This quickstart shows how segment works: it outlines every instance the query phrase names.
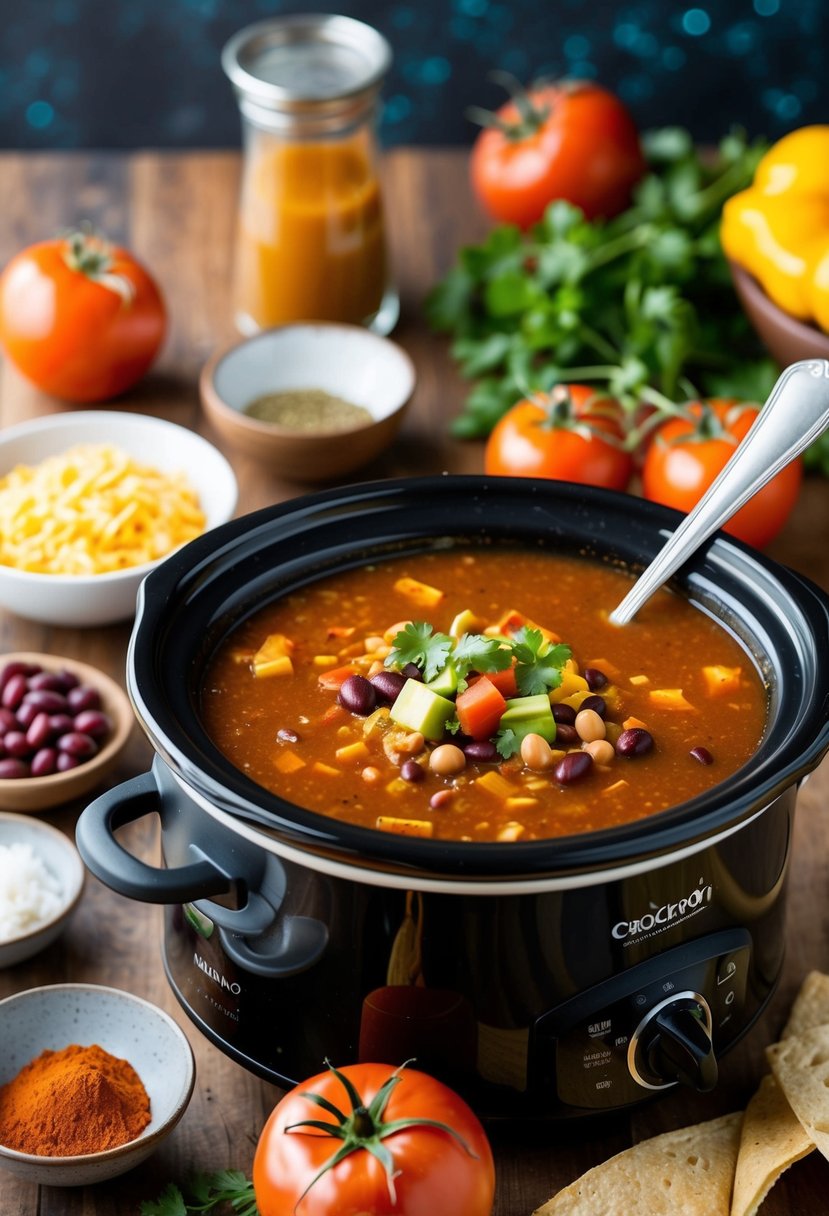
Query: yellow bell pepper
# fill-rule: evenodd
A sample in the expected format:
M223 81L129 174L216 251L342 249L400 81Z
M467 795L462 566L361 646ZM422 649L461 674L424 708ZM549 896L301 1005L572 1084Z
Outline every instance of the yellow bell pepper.
M794 131L775 144L759 163L752 186L728 199L723 210L721 241L727 257L755 276L773 302L795 318L815 321L829 333L829 126L811 126Z

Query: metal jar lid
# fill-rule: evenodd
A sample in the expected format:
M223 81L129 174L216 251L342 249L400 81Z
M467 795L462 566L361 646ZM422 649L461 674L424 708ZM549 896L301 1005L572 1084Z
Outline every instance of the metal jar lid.
M242 114L257 125L276 129L310 125L320 131L361 121L371 109L381 83L391 64L392 54L388 41L370 25L345 16L310 14L269 19L243 28L229 40L222 51L222 66L234 88Z

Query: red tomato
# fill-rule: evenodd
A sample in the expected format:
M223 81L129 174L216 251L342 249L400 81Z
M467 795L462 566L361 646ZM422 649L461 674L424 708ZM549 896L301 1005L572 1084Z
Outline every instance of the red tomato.
M466 1103L450 1089L423 1072L367 1063L324 1072L289 1092L275 1107L260 1136L253 1163L253 1186L260 1216L460 1216L490 1216L494 1195L494 1167L491 1151L481 1124ZM328 1133L317 1124L341 1128L346 1139ZM315 1103L309 1093L343 1112L338 1120L330 1106ZM389 1154L385 1164L377 1157Z
M624 490L631 476L633 465L632 457L623 447L622 411L616 401L598 396L593 388L583 385L557 386L551 394L548 407L541 403L542 399L521 401L499 420L487 441L484 457L484 466L486 474L549 478Z
M626 107L610 92L589 82L566 82L540 87L515 97L496 112L496 123L480 131L471 153L471 172L473 189L487 213L497 221L514 223L524 228L539 220L548 204L555 199L563 199L582 209L587 219L615 216L629 204L632 188L642 176L646 167L636 128Z
M72 402L93 402L117 396L138 381L152 364L166 332L166 311L157 284L126 250L109 246L103 239L83 232L30 245L11 260L0 278L0 340L8 357L23 375L49 394Z
M688 416L669 420L657 430L648 448L642 474L645 498L689 512L716 478L758 415L760 407L715 399L706 403L708 410L695 401L688 408ZM802 460L792 462L779 473L723 526L727 532L758 548L765 546L779 533L796 503L802 478Z

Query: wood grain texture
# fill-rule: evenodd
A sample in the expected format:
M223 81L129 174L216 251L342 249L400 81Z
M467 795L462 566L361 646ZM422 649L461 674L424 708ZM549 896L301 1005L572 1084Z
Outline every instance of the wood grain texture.
M199 411L197 372L213 348L235 340L230 319L229 283L239 159L231 153L143 154L134 155L4 155L0 159L5 201L0 226L0 262L22 246L83 218L92 219L146 260L160 281L170 308L171 333L156 370L119 405L169 418L214 438ZM0 973L0 997L40 984L85 980L137 992L170 1012L186 1031L197 1057L198 1081L191 1107L173 1136L145 1166L121 1179L88 1190L39 1189L0 1170L0 1216L131 1216L170 1179L183 1179L195 1170L232 1166L248 1171L257 1134L279 1091L242 1070L204 1040L178 1008L164 977L160 954L161 910L117 897L91 877L79 911L65 937L38 958ZM789 890L788 955L783 981L766 1015L722 1064L722 1081L712 1096L680 1092L624 1115L564 1126L492 1127L499 1173L495 1216L526 1216L580 1173L636 1140L743 1106L763 1071L763 1047L777 1036L795 990L810 967L829 971L829 767L826 763L805 783L800 800ZM449 357L446 342L427 331L421 305L430 286L452 265L458 246L478 238L485 227L469 196L463 152L401 150L387 155L384 170L395 270L402 297L402 318L395 337L412 354L419 376L413 405L395 447L352 480L422 473L481 471L481 445L455 443L448 435L447 422L458 409L465 389ZM89 632L47 627L0 613L0 651L23 649L63 653L97 665L123 683L128 628L121 625ZM770 553L829 589L829 485L809 481L794 516ZM762 1208L762 1216L824 1211L829 1168L816 1154L783 1177ZM43 396L7 367L0 368L0 426L67 408ZM241 513L296 494L301 487L277 481L256 465L228 453L241 482ZM152 752L137 728L112 784L147 769ZM152 822L130 828L129 847L153 860L158 847ZM69 805L47 818L71 834L81 805Z

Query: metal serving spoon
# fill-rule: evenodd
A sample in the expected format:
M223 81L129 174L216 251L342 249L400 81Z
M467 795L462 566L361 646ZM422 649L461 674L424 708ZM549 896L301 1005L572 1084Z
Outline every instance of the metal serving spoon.
M691 512L684 519L609 618L616 625L626 625L642 606L676 571L707 538L725 522L790 461L797 456L829 426L829 360L814 359L797 362L783 370L760 414L719 475Z

